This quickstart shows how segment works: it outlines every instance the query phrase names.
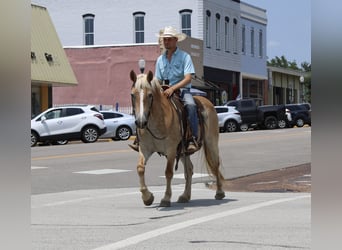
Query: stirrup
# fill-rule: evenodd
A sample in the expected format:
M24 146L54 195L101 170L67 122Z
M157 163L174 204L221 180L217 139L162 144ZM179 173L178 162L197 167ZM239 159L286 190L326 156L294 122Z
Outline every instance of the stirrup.
M191 141L188 144L187 151L188 153L192 153L197 151L199 150L199 146L195 137L193 137Z

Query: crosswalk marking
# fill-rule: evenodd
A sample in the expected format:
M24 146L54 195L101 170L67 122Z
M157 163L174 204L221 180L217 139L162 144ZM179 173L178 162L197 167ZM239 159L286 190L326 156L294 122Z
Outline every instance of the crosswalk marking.
M210 175L206 174L198 173L194 173L192 177L193 179L196 178L200 178L207 177ZM184 179L184 174L182 173L180 174L176 174L172 177L175 179ZM161 178L165 178L165 176L160 176Z
M108 174L128 172L133 171L131 170L114 169L100 169L98 170L82 171L77 172L73 172L73 173L84 174L90 174L97 175Z

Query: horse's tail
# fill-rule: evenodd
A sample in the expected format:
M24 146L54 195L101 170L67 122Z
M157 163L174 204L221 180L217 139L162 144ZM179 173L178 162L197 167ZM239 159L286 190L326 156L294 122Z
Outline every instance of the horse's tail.
M218 120L216 112L212 104L208 100L208 104L204 101L205 103L201 102L205 109L202 109L203 124L204 128L203 131L203 148L205 155L205 163L208 173L212 174L220 181L225 180L219 168L221 160L219 154L219 148L218 144L219 138L219 133ZM206 100L208 99L202 98Z

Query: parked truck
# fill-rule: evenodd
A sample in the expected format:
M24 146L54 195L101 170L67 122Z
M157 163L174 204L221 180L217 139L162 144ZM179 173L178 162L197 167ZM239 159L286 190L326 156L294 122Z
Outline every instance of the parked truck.
M237 110L241 113L242 122L240 126L240 130L245 131L251 128L273 129L278 128L282 128L286 127L288 123L287 118L285 112L285 105L270 105L258 106L254 99L242 99L229 101L224 105L231 106L235 106Z

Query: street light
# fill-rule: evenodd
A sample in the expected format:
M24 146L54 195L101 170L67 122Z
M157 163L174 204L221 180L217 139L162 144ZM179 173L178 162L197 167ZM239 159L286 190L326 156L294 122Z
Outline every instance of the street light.
M305 81L304 76L300 76L299 80L301 84L302 93L301 96L302 100L300 101L304 102L305 101L305 97L303 96L305 96L304 81L304 79Z
M143 73L145 68L145 61L142 57L140 60L139 58L138 65L141 73Z

